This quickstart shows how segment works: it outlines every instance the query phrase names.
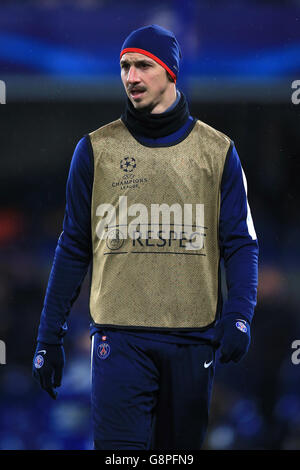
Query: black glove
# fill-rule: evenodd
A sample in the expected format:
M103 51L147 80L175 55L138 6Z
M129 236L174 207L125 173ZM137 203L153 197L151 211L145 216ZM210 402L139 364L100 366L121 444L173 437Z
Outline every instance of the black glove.
M228 314L223 317L215 327L215 333L212 342L215 347L220 347L220 355L219 359L221 363L228 363L229 361L238 362L245 356L249 348L251 339L250 332L250 324L244 319L239 316L239 314Z
M65 359L64 349L62 345L47 344L38 341L33 360L33 367L32 372L33 376L39 383L42 388L47 391L50 396L55 400L57 396L57 392L53 389L60 386L62 378Z

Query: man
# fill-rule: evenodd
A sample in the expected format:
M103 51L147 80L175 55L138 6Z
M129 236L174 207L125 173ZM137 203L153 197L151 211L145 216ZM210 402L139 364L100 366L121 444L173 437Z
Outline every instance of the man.
M63 338L67 331L66 320L90 265L91 269L90 305L92 346L92 409L95 449L200 449L207 429L208 413L215 367L215 351L219 346L220 362L239 361L246 354L250 341L250 327L256 302L258 245L247 199L246 180L233 142L225 135L190 115L185 95L175 87L182 53L174 34L154 24L132 32L125 40L120 53L121 77L127 96L126 108L120 119L106 125L82 138L75 149L67 184L67 201L62 233L58 241L40 322L33 374L54 399L61 382L64 361ZM225 264L229 299L222 305L220 282L220 261L222 257Z

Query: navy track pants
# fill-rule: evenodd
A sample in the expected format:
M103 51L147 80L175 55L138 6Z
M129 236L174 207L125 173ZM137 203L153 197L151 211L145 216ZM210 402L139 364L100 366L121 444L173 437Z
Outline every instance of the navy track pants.
M215 364L213 347L208 344L182 344L157 341L120 331L104 330L94 334L92 342L92 388L91 401L95 450L120 450L125 449L148 450L197 450L201 448L208 425L208 417Z

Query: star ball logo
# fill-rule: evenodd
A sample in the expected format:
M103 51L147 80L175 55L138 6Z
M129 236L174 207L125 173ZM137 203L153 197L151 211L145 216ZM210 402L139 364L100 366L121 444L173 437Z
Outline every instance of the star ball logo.
M0 104L5 104L6 102L6 86L4 81L0 80Z
M137 162L135 157L126 156L120 160L119 169L123 176L118 180L112 181L112 187L118 189L122 191L129 189L137 189L143 184L148 182L148 179L144 177L135 177L135 171L137 167Z
M129 173L133 172L133 171L136 167L136 160L132 157L125 157L120 163L120 167L124 172Z

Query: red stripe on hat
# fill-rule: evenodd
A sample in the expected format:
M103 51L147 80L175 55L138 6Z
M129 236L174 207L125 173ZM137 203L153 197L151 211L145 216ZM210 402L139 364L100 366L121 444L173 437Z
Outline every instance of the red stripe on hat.
M175 83L176 83L176 76L174 73L166 64L153 54L145 50L137 48L126 48L121 51L120 57L121 59L122 55L128 52L133 52L142 54L147 56L151 58L161 65L171 76Z

